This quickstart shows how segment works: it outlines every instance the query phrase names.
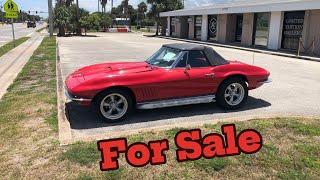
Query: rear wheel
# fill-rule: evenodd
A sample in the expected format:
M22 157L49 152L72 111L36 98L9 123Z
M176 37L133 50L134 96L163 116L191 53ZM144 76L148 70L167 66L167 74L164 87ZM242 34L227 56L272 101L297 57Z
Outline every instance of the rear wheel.
M95 110L101 119L102 119L107 122L112 123L120 122L126 119L129 113L132 111L133 103L131 96L126 91L119 89L115 89L111 90L108 90L102 93L95 99L94 106Z
M217 101L219 105L223 108L228 110L232 110L240 108L246 101L248 96L248 88L246 83L243 79L239 78L230 78L222 83L218 90L217 95Z

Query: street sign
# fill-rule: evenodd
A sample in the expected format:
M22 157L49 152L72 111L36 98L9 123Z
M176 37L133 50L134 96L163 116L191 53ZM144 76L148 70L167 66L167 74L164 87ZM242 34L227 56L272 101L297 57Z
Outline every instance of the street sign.
M7 0L5 4L4 5L5 17L7 18L11 18L12 24L11 22L12 28L13 42L14 48L15 46L15 38L14 27L14 23L13 19L19 18L18 17L18 13L19 9L17 4L12 0Z
M18 13L16 12L6 12L5 15L6 18L12 18L17 19L18 17Z
M7 1L4 5L4 11L7 12L18 12L19 11L18 6L13 0L7 0Z
M4 5L4 11L6 12L5 17L8 18L16 18L14 19L18 18L18 13L19 9L17 4L12 0L7 0L7 1Z

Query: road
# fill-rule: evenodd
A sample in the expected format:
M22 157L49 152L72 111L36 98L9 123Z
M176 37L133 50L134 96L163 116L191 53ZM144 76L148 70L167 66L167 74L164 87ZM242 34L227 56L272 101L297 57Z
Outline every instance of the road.
M289 58L245 51L219 47L212 47L228 60L237 60L252 64L255 56L254 64L270 70L273 83L265 85L258 89L249 92L250 96L247 103L242 109L229 112L224 111L217 107L215 103L211 104L205 104L150 110L138 110L128 121L117 124L107 124L100 121L90 109L77 106L73 104L67 104L68 116L70 123L72 137L76 140L83 140L90 137L94 139L105 138L109 136L118 136L123 132L138 131L144 129L151 129L165 127L186 126L194 124L199 125L206 123L213 123L219 120L243 120L261 117L288 116L320 116L320 101L318 100L320 96L320 62L314 62L292 58ZM76 69L84 66L97 63L117 61L144 61L165 43L177 43L177 41L157 38L144 37L140 34L131 33L125 34L113 34L101 33L96 36L88 37L77 37L59 38L60 55L61 61L63 79L70 73Z
M34 32L38 29L42 28L44 25L45 24L41 25L37 24L37 27L35 28L27 28L27 24L25 22L24 24L20 23L14 23L14 26L16 39L29 35ZM0 25L0 47L7 43L8 42L12 41L13 37L12 36L12 28L11 24L3 24L5 25Z

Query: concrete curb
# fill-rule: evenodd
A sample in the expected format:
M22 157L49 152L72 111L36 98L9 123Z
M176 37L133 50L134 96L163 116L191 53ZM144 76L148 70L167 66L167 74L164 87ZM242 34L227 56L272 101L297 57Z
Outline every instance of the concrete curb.
M70 124L68 120L65 115L66 111L65 109L64 88L61 69L60 59L59 48L59 44L57 39L56 50L56 58L57 56L56 63L56 71L57 91L57 96L58 120L59 137L60 145L68 145L72 138L72 136Z
M143 133L161 132L162 131L169 130L175 128L181 128L190 129L199 128L207 124L213 125L219 123L225 123L223 124L232 123L246 121L257 119L281 118L291 117L293 118L297 117L310 118L315 118L318 116L308 116L308 117L301 115L290 115L292 116L284 115L279 113L279 114L257 115L246 116L227 118L216 118L209 120L189 123L178 123L153 127L135 129L115 132L113 131L99 134L78 136L77 138L73 138L68 141L65 141L65 145L69 144L73 144L77 142L88 142L97 141L101 140L114 138L125 137L132 135Z
M300 59L307 60L311 61L320 62L320 58L308 56L299 56L282 52L271 51L256 49L244 47L242 47L230 45L221 44L208 42L191 40L175 38L171 37L163 36L153 36L156 37L166 39L174 40L179 41L193 43L206 45L213 46L228 48L253 52L265 54L280 56L284 57Z

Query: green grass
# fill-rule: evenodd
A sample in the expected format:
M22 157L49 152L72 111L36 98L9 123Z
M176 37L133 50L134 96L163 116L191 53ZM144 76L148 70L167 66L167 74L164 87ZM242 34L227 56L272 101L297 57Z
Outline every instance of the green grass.
M94 164L92 163L97 163L100 157L99 151L98 153L97 150L97 145L94 141L94 143L80 143L80 142L69 146L71 147L61 156L62 161L63 160L68 160L72 162L78 163L82 165L87 166Z
M152 178L159 177L159 179L175 179L183 177L187 179L197 178L200 176L205 179L215 178L232 179L238 178L261 179L271 178L272 179L317 179L320 175L320 143L317 128L320 124L319 119L289 118L273 118L269 119L258 119L236 123L237 132L249 128L257 129L262 134L264 142L262 149L255 154L248 155L244 154L237 156L207 159L202 158L198 160L180 163L175 160L174 135L182 128L176 128L156 133L141 133L137 135L128 136L129 144L136 142L146 142L159 139L168 138L170 143L170 149L167 153L167 164L158 166L147 166L143 168L133 168L127 164L122 153L119 158L121 170L108 172L108 177L115 175L122 178ZM95 164L97 165L100 160L100 152L98 151L95 143L79 143L69 146L70 149L64 154L65 160L79 164L83 166L90 167ZM220 132L221 123L215 125L207 124L201 127L202 133L204 135L211 132ZM90 177L97 178L106 177L106 174L102 173L95 173Z
M0 57L7 53L8 52L21 44L28 40L31 37L21 37L23 38L16 39L15 42L15 46L14 48L14 44L13 41L10 42L6 44L1 47L0 48Z
M220 158L206 159L202 158L202 159L195 161L190 162L192 163L194 167L201 171L204 171L208 173L211 173L215 171L219 171L225 168L229 165L231 164L229 159L227 158Z

